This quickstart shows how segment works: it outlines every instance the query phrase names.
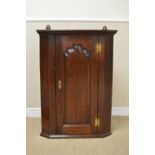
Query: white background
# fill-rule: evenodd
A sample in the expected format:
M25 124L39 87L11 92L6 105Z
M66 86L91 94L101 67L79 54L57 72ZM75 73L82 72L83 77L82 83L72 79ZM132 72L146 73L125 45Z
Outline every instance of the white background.
M129 8L128 4L128 0L27 0L27 8L26 12L27 16L27 20L57 20L70 20L74 21L79 20L91 20L91 21L95 20L95 21L99 20L110 21L108 20L117 21L128 21L128 8Z

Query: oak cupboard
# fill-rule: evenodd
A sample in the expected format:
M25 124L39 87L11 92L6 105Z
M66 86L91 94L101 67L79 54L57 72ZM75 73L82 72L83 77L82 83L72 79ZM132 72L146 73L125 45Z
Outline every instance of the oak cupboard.
M50 138L75 137L103 137L111 134L111 121L112 79L113 57L113 37L117 30L108 30L105 28L102 30L49 30L51 29L43 30L37 30L40 37L40 68L41 90L41 109L42 127L41 136Z

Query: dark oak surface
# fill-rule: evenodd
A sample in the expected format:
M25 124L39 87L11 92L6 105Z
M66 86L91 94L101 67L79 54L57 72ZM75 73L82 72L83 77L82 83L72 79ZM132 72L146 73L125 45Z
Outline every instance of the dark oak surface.
M52 34L58 34L56 35L61 34L65 34L70 35L79 34L77 35L82 34L80 35L86 34L84 35L88 34L92 34L90 35L95 34L101 35L102 33L102 35L109 34L114 34L118 31L116 30L37 30L38 33L41 34L47 35Z
M42 127L41 135L45 137L54 138L58 138L62 137L66 138L75 137L103 137L111 134L111 124L112 80L113 56L113 35L118 31L114 30L61 30L57 31L37 30L40 36L40 67L41 89L41 105ZM96 53L96 45L101 43L101 53ZM100 121L98 126L94 125L97 117ZM59 88L59 83L61 80L61 88Z
M62 90L56 89L57 116L57 132L62 134L62 133L66 134L70 133L71 134L77 134L95 133L94 124L94 120L97 116L96 110L97 106L97 99L97 59L95 51L95 46L97 42L97 36L90 36L84 35L80 36L76 35L72 36L64 35L62 36L56 36L56 69L57 67L56 74L56 79L62 81ZM64 54L69 53L66 55Z
M48 138L102 138L108 136L112 134L112 132L106 132L108 133L100 134L73 134L75 135L67 134L61 134L63 135L57 134L51 134L41 133L40 135L45 137Z

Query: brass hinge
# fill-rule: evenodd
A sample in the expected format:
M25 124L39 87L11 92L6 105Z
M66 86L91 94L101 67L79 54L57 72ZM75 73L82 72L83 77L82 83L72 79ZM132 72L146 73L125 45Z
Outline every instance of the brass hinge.
M97 118L95 120L95 127L99 127L100 125L100 120L101 119Z
M101 53L102 48L100 43L98 44L97 42L96 47L96 52L97 54Z

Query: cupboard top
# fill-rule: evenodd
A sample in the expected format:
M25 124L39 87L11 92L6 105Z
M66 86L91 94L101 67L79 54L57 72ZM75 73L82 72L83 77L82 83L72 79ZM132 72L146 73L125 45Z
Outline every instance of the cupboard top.
M108 34L111 35L109 34L113 35L118 31L116 30L37 30L37 33L42 34L48 34L46 35L53 34L70 34L68 35L74 34L78 34L76 35L81 34L82 35L83 34L87 34L102 35Z

